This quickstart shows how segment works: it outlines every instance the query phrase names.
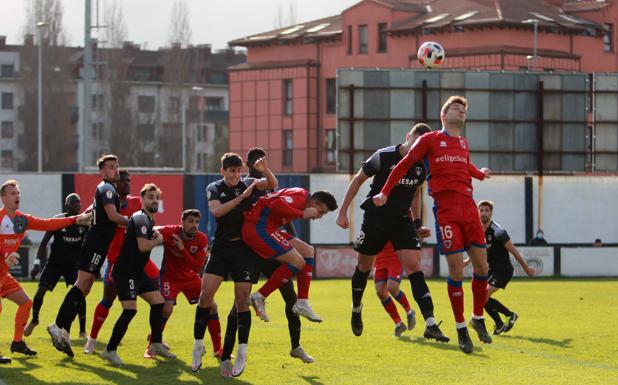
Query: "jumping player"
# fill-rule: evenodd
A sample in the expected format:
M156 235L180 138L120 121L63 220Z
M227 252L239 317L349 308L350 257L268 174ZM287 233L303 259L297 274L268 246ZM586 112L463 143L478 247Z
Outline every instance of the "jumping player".
M117 289L112 277L113 267L120 253L124 240L126 227L117 226L107 253L107 264L103 274L103 297L96 307L93 316L91 329L83 351L87 354L94 354L96 346L96 341L99 332L102 327L117 296ZM131 176L127 169L119 169L119 179L116 186L120 201L120 207L119 214L123 216L129 217L134 213L141 210L141 200L139 196L130 195L131 187ZM155 263L149 259L144 270L147 275L159 286L159 279L160 273Z
M46 232L40 244L31 274L34 279L42 268L37 292L33 298L32 319L25 328L24 335L28 337L39 323L39 313L43 303L44 297L47 291L53 291L61 276L63 276L67 287L74 284L77 278L77 262L82 242L89 226L73 225L59 230ZM56 218L63 218L79 214L81 207L81 203L79 195L72 193L65 198L65 204L66 212L56 216ZM80 337L85 338L86 307L84 302L79 311ZM53 241L49 258L47 258L47 245L53 236Z
M297 250L294 236L279 230L282 225L300 218L307 219L320 219L329 212L337 209L337 203L335 197L327 191L318 191L312 194L307 190L300 188L286 188L262 197L246 212L242 230L243 241L265 260L275 259L281 263L268 280L259 290L249 296L249 300L259 318L265 321L270 321L265 311L265 299L297 273L298 299L292 309L297 315L301 315L314 322L322 322L321 318L315 314L308 301L309 288L313 263L305 260L314 258L313 248L304 251L301 244Z
M252 282L256 281L259 273L259 257L241 240L241 234L243 219L243 211L247 209L254 189L264 190L277 188L277 180L268 167L265 159L258 160L255 167L266 176L258 180L245 181L241 177L243 162L241 157L233 153L225 153L221 159L221 170L222 178L208 185L207 190L208 208L217 221L215 237L208 262L203 276L200 296L196 311L194 327L194 344L192 366L192 371L197 372L201 368L204 351L203 339L210 316L210 310L214 303L214 296L222 282L229 274L234 282L239 344L235 364L230 370L231 360L221 360L221 372L223 376L240 376L245 368L251 323L251 315L247 301L251 288Z
M26 230L53 231L76 224L87 225L91 220L91 216L87 214L62 218L43 219L19 212L20 198L20 190L16 180L7 180L0 186L0 196L3 206L0 210L0 298L6 298L18 305L15 317L15 327L13 340L10 347L11 352L17 352L31 356L36 355L37 352L29 348L23 339L24 328L29 317L32 301L20 285L9 272L9 268L19 263L20 256L18 250L25 235ZM0 356L0 363L9 363L10 359ZM0 299L0 313L2 308Z
M285 312L288 323L288 328L291 345L290 356L299 359L305 363L314 363L314 358L306 352L300 344L301 328L301 323L300 318L292 309L297 300L297 296L294 290L293 282L289 280L280 287L279 291L285 303ZM229 361L235 343L237 328L236 322L237 318L235 306L233 306L228 316L223 347L222 362ZM246 162L249 171L248 175L245 179L248 183L251 179L260 179L265 176L255 168L255 163L260 159L266 157L266 153L262 148L254 147L248 151ZM282 264L274 259L267 261L262 261L260 271L266 278L270 278L273 272ZM262 196L273 192L273 190L254 190L250 199L253 204ZM283 227L286 232L295 237L296 233L293 223L285 223ZM308 245L305 247L312 247ZM298 239L295 240L302 242Z
M412 330L416 323L414 310L412 310L404 292L400 290L401 277L403 273L403 269L396 252L390 240L384 248L376 257L374 271L374 282L377 295L387 313L395 323L394 336L399 337L407 330ZM406 313L407 325L403 323L393 301L393 297L403 308Z
M432 130L428 125L419 122L408 132L404 143L378 150L365 162L349 184L336 223L344 229L350 228L347 213L348 208L360 187L368 178L373 177L368 197L360 206L364 211L363 222L354 246L358 254L358 263L352 278L352 309L351 324L353 333L357 336L361 335L363 330L362 315L362 299L369 275L374 263L375 257L384 247L387 241L391 241L397 253L402 266L406 269L414 297L425 320L424 338L445 342L450 340L441 331L434 317L434 306L430 292L421 269L420 236L427 237L431 231L422 225L420 204L421 200L421 186L426 178L426 169L420 161L400 176L393 190L393 198L383 207L376 207L371 198L382 189L392 168L399 162L418 138Z
M522 268L530 278L535 275L535 270L528 266L526 262L512 242L506 230L492 220L493 214L494 203L487 200L483 200L478 203L478 207L481 221L485 232L485 238L487 245L487 253L489 269L488 290L488 300L484 307L487 313L491 316L495 323L493 335L498 335L504 332L508 332L514 325L518 317L517 313L511 311L499 301L490 297L500 289L505 289L513 275L514 270L510 259L509 252L513 255ZM500 312L508 318L508 322L505 325L500 316ZM469 259L464 262L469 264Z
M375 206L383 206L396 185L406 173L418 162L423 160L427 166L429 189L434 201L434 212L436 220L436 232L440 254L446 255L449 269L448 292L455 318L460 349L469 355L474 349L466 326L464 314L464 298L462 285L463 273L463 251L467 251L474 268L472 287L474 307L470 324L477 332L481 341L485 343L493 342L484 325L483 310L487 297L487 277L488 269L484 235L477 208L472 197L471 177L481 180L489 176L489 168L480 170L470 162L468 143L460 134L466 119L467 101L464 97L452 96L443 105L441 111L442 130L425 134L414 143L406 155L391 172L380 193L373 197Z
M144 272L144 268L150 258L150 253L153 248L163 243L163 238L154 228L154 215L158 210L161 191L153 183L144 185L141 191L142 209L131 216L127 228L121 252L115 265L112 275L116 284L119 299L122 305L123 310L115 325L106 349L102 351L101 357L118 366L123 364L116 350L127 330L129 324L137 312L137 297L139 296L150 304L150 322L152 341L149 351L151 355L158 355L168 358L176 358L162 344L162 315L164 300L158 288Z
M49 325L47 329L51 337L53 346L58 350L63 352L70 357L74 355L70 342L70 327L80 307L89 293L95 279L99 274L109 247L115 233L117 225L126 226L128 222L127 218L119 213L120 201L115 185L119 178L119 171L118 158L114 155L105 155L98 159L97 163L102 180L96 188L93 206L93 218L92 225L88 231L82 245L78 265L79 270L77 280L72 288L67 294L59 310L55 322Z

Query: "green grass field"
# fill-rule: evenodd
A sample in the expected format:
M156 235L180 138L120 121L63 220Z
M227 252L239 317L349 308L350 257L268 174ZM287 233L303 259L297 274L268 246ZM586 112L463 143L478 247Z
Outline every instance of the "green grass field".
M143 302L118 352L127 364L121 368L112 367L97 356L89 356L82 353L84 341L77 338L78 324L73 325L75 359L68 359L51 346L45 327L54 317L65 292L62 286L46 296L41 315L41 324L27 341L40 355L34 358L14 356L12 365L0 366L0 384L168 384L175 383L198 384L238 383L265 384L533 384L618 384L618 339L615 326L618 315L618 281L601 279L581 280L553 280L528 279L514 281L496 297L520 315L517 325L507 334L495 337L492 345L481 345L471 330L475 348L472 355L464 355L453 340L448 344L426 342L421 338L423 327L419 326L399 339L392 337L392 323L376 298L370 282L364 300L364 335L354 337L349 327L350 307L350 284L348 280L325 280L312 283L313 308L326 320L321 324L303 323L302 345L317 361L312 364L304 364L289 356L289 341L282 299L274 292L267 306L271 322L266 324L253 316L248 363L245 373L237 379L224 379L219 376L218 364L211 355L205 356L203 369L197 375L190 372L194 310L182 297L163 335L179 358L173 361L142 359L148 327L148 306ZM441 329L451 338L457 338L444 280L433 280L428 283L433 294L437 318L445 320ZM3 300L3 311L0 317L0 348L5 355L10 355L8 349L13 333L14 304ZM223 322L231 303L231 286L226 282L217 297ZM116 304L99 336L99 352L104 346L120 311ZM100 298L102 287L98 282L89 297L87 326L89 330L94 305ZM471 312L471 293L468 281L465 285L467 315ZM25 283L26 292L33 294L35 283ZM488 319L488 329L493 330L493 322ZM210 352L208 333L205 342ZM403 287L409 294L409 283Z

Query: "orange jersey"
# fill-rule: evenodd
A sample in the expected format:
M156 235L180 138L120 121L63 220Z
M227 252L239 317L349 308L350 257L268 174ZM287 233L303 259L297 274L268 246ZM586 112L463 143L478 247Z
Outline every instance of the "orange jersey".
M25 235L25 230L48 231L54 231L72 225L76 223L76 217L56 218L52 218L46 219L34 217L28 214L24 214L18 210L12 219L3 207L0 211L0 275L8 272L9 268L5 261L5 256L13 252L17 252Z

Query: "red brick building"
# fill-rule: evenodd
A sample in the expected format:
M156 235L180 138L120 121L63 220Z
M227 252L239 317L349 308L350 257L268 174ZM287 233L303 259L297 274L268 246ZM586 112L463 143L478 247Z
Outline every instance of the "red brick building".
M618 21L618 5L613 1L507 0L364 0L337 15L234 40L229 45L247 47L248 62L230 68L230 150L241 154L254 145L269 149L272 169L287 172L335 171L336 115L336 70L349 67L420 68L416 58L417 49L424 41L438 41L445 47L447 58L443 68L520 71L531 68L536 71L572 71L593 72L618 71L618 56L615 51L614 27ZM531 60L534 48L536 23L538 42L537 56Z

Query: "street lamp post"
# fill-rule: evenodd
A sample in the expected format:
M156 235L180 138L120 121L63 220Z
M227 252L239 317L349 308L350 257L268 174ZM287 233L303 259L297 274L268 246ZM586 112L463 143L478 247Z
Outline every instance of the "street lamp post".
M533 24L534 26L534 34L533 51L533 55L531 56L527 56L528 62L528 70L534 70L536 63L537 54L538 40L538 26L539 20L537 19L527 19L522 22L522 23L527 24Z
M37 124L37 172L41 173L43 168L42 133L42 127L43 123L42 116L43 111L42 104L42 57L43 33L43 29L47 27L47 23L41 21L37 23L38 36L39 40L38 51L38 101Z

